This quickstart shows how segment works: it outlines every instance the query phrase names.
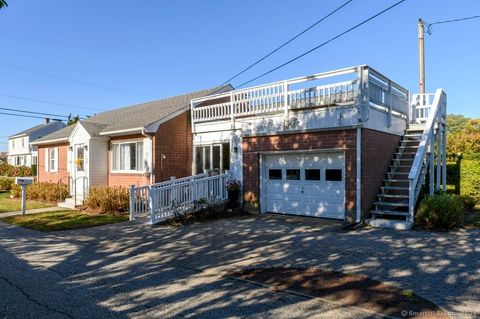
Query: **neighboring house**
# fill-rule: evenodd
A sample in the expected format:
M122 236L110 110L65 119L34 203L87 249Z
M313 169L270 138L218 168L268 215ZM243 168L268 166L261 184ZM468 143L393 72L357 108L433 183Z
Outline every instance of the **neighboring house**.
M60 121L51 121L47 118L44 124L41 124L15 134L10 136L8 139L8 163L15 166L25 166L30 167L37 164L37 151L36 147L31 145L31 143L47 135L64 128L66 124Z
M193 174L213 169L230 170L232 177L241 181L243 188L243 207L248 210L263 213L268 212L330 218L358 222L372 217L372 225L408 228L412 226L415 203L421 186L426 180L426 170L430 170L430 190L433 191L434 174L437 186L445 186L445 94L440 90L436 94L416 95L417 105L409 105L410 94L407 90L368 66L365 65L277 82L194 99L192 103ZM433 146L427 147L428 143L438 143L437 174L433 173ZM423 134L427 127L430 133Z
M215 90L209 89L165 99L122 108L98 114L42 138L33 143L38 149L38 181L43 182L58 182L69 184L71 195L81 202L88 187L96 185L123 186L136 185L144 185L166 180L172 177L184 177L192 174L191 167L192 143L190 105L191 99L206 96ZM233 88L226 86L217 91L223 92Z

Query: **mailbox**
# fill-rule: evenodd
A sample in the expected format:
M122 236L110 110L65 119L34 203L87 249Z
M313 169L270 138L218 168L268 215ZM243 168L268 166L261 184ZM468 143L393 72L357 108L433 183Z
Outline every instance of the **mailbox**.
M15 181L17 183L15 184L22 185L29 185L33 183L33 179L31 178L17 177Z

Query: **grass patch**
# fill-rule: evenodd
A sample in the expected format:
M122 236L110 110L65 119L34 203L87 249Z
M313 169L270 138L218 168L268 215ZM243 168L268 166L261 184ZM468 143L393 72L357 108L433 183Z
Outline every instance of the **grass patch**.
M480 228L480 206L477 206L476 209L473 210L469 212L465 212L463 225L466 227L469 227Z
M13 211L17 211L21 210L21 199L10 199L10 191L0 191L0 213L3 213ZM33 209L51 207L56 205L53 203L31 200L27 200L26 203L27 209Z
M79 229L126 221L129 219L128 214L117 215L93 214L72 210L64 211L57 211L26 215L27 216L12 216L1 219L2 222L35 230L44 231L53 231Z

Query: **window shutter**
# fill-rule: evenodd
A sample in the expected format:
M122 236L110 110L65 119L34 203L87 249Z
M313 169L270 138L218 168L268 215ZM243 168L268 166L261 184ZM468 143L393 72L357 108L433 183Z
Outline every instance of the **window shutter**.
M58 147L55 147L54 152L54 172L58 172Z
M49 170L49 148L45 148L44 151L45 149L45 172L48 172Z

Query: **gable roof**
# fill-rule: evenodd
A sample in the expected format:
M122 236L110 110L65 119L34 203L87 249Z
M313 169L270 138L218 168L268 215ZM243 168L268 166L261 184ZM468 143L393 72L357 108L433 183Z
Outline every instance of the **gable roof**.
M22 136L26 136L36 132L37 131L41 129L48 128L46 127L59 126L58 121L52 121L50 122L45 124L41 124L34 126L30 128L9 136L9 138L13 138Z
M105 135L112 132L135 129L140 130L177 112L189 110L192 99L205 96L217 91L216 88L211 88L163 99L125 107L110 111L100 113L80 122L91 135ZM229 85L221 88L221 90L230 90L234 88Z
M57 142L68 141L68 139L75 126L76 125L70 125L43 137L38 139L31 143L33 145L42 144L46 144L54 142Z
M110 134L123 131L141 130L178 112L187 111L190 107L191 99L198 98L219 92L223 92L233 90L232 86L229 84L220 88L216 87L167 98L159 100L138 104L100 113L79 122L85 129L91 137ZM68 139L75 126L74 124L37 140L33 144L47 144L51 142L63 141Z

